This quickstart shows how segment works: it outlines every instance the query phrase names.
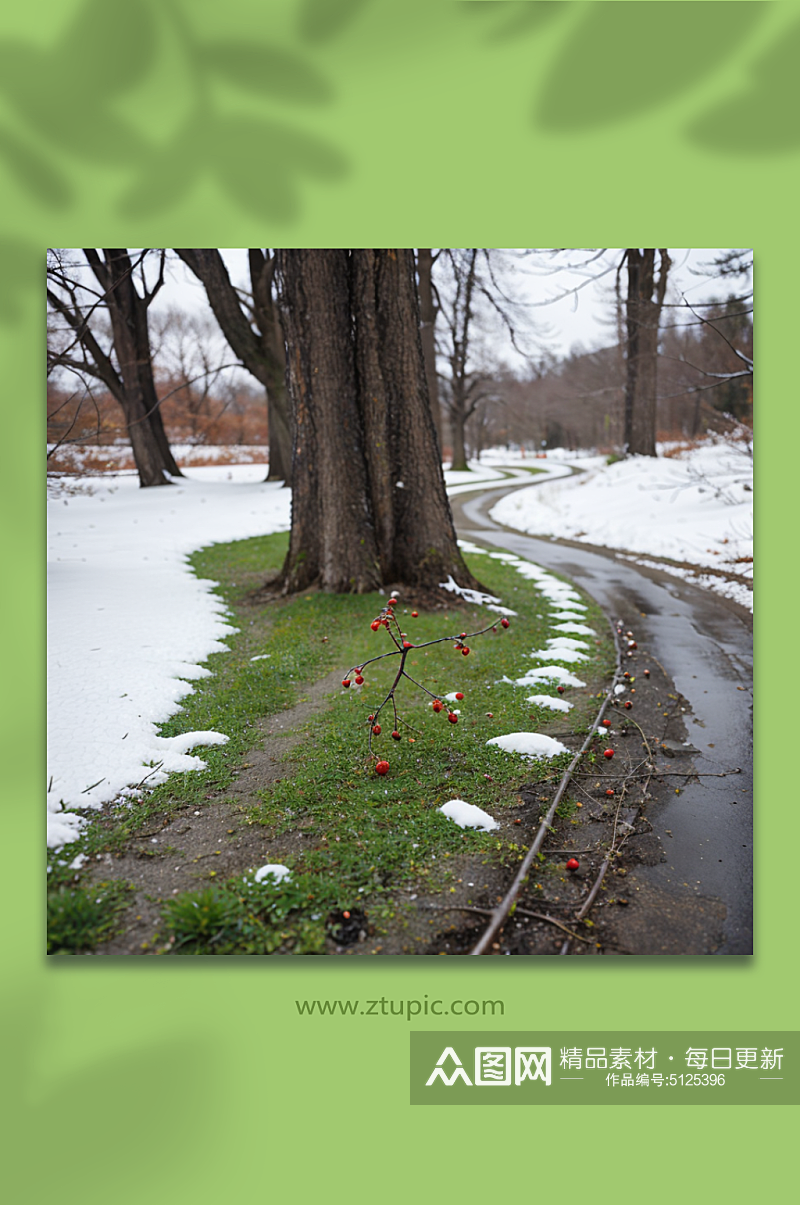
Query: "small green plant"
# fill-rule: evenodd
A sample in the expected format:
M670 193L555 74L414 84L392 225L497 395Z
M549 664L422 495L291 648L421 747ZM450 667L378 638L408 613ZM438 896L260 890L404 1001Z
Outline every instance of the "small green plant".
M109 939L115 933L120 915L126 908L132 888L127 883L119 882L113 883L105 882L92 887L62 888L49 896L47 910L48 919L47 954L70 953L92 949L102 941Z
M212 887L198 893L187 893L165 905L164 916L174 933L177 945L190 944L206 945L219 940L228 930L235 929L237 920L236 900L226 892Z

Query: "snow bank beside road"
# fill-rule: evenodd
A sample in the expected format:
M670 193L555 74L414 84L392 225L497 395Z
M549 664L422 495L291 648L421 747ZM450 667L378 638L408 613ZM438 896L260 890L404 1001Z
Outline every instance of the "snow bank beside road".
M726 571L728 578L705 574L700 583L752 607L753 514L752 509L752 458L746 444L713 439L670 458L633 457L610 465L595 462L587 472L523 489L501 499L489 513L496 522L528 533L580 541L650 557L658 556L700 567ZM688 569L673 567L681 576L696 578ZM729 580L735 574L742 582Z

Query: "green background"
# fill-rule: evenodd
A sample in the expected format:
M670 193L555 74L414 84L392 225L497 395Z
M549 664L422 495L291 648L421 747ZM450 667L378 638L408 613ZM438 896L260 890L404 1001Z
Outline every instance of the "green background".
M473 1198L502 1188L644 1190L656 1202L686 1191L745 1199L789 1156L791 1110L748 1108L695 1110L569 1109L526 1111L411 1110L408 1105L408 1023L397 1018L298 1018L293 1001L301 997L503 997L506 1028L774 1030L797 1027L797 947L793 937L798 844L793 746L795 496L798 128L796 72L800 11L795 3L490 4L171 0L31 0L0 18L0 339L6 409L2 480L4 689L3 694L3 1006L5 1179L17 1182L14 1199L207 1201L245 1194L378 1194L387 1202L446 1191ZM44 748L43 268L45 247L115 241L131 246L364 245L612 246L626 243L756 247L759 306L759 554L756 887L756 953L753 958L302 960L45 959L43 934Z

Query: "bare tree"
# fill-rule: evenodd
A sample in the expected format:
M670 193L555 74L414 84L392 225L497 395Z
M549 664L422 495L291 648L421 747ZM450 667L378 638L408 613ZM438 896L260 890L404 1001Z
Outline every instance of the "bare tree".
M436 429L440 450L444 447L441 413L436 365L436 347L435 328L440 305L432 275L434 265L437 261L441 252L430 249L417 249L417 268L420 308L420 335L423 352L432 415Z
M628 249L624 251L623 262L627 266L628 284L625 311L626 334L626 377L624 427L624 446L627 453L656 457L656 424L657 366L660 316L665 297L669 269L671 261L666 249L659 249L659 271L657 280L655 273L655 249Z
M283 342L277 309L272 299L272 285L276 257L267 250L249 249L248 254L252 292L246 299L234 288L219 249L175 249L178 255L204 285L210 306L230 346L243 365L266 388L270 449L268 478L291 482L291 449L288 407L285 390L285 364Z
M440 319L437 346L440 360L447 365L447 373L441 374L441 397L450 422L452 441L452 469L466 470L466 427L471 418L497 396L494 380L498 370L496 356L486 353L483 342L491 328L499 326L504 336L519 354L529 360L530 351L521 344L519 334L522 327L531 328L527 304L511 294L510 287L503 278L503 253L490 249L449 249L440 252L438 280L439 312Z
M155 387L148 324L148 309L163 285L165 254L160 251L156 281L149 287L144 268L149 251L138 252L133 260L127 249L84 249L85 265L56 250L48 253L47 298L51 310L63 323L48 352L48 372L58 368L79 377L90 394L90 380L100 381L121 406L141 485L145 487L170 484L170 478L181 475L167 441ZM106 315L110 328L110 344L99 330ZM86 274L87 265L99 290Z

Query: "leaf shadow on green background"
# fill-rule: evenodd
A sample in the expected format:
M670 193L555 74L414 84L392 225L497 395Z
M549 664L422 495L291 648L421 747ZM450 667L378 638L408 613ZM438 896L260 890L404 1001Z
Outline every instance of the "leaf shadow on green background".
M126 164L143 149L143 140L133 126L113 111L112 103L120 94L137 84L151 71L156 49L155 27L149 7L140 0L129 0L123 7L110 6L102 0L88 0L53 47L45 52L25 43L9 39L0 42L0 94L21 124L45 143L84 162L103 164ZM124 47L124 53L114 53L118 47ZM42 183L42 172L39 168L38 183ZM28 184L34 183L28 170ZM67 198L62 184L61 196Z
M0 120L0 161L25 195L51 209L66 209L80 190L82 169L88 165L111 173L122 167L128 177L115 206L125 220L158 215L186 199L203 176L212 175L233 204L250 215L286 222L296 218L302 202L301 178L339 179L346 173L346 158L324 137L294 127L293 109L331 104L334 91L326 74L299 52L265 41L224 38L203 40L190 23L191 10L171 3L163 5L156 18L155 0L130 0L122 8L100 0L86 0L51 49L42 50L31 43L9 39L0 40L0 97L6 102L7 116ZM178 126L162 135L158 123L148 129L126 113L125 104L152 104L165 70L172 72L169 114L185 113ZM164 48L173 56L165 69Z
M529 32L542 28L564 12L567 6L562 0L532 0L528 3L519 3L514 0L459 0L456 11L467 17L485 17L492 23L489 29L483 31L483 40L487 43L504 42Z
M329 102L333 97L333 90L328 80L300 56L281 47L233 41L218 41L202 47L198 57L201 64L240 89L282 101L315 104Z
M653 109L699 83L720 66L749 35L764 16L767 5L746 0L741 3L722 2L674 3L658 1L654 3L604 3L585 6L585 15L560 48L549 69L534 111L535 124L551 132L578 132L608 125Z
M224 1073L213 1044L204 1042L199 1034L183 1034L173 1018L156 1040L130 1037L122 1027L111 1040L112 1047L101 1056L92 1053L82 1065L50 1076L41 1064L40 1047L49 1027L42 993L17 993L0 1003L1 1030L5 1034L4 1085L7 1109L3 1130L7 1144L3 1180L25 1187L25 1199L43 1201L49 1198L54 1169L67 1178L81 1176L81 1197L86 1201L140 1201L149 1198L155 1183L172 1184L177 1196L190 1152L202 1151L218 1134L219 1122L209 1101L220 1088ZM97 1155L108 1161L116 1150L121 1174L113 1184L90 1173ZM73 973L73 966L51 967L52 975ZM100 1027L105 1028L109 1019L101 1018Z
M44 267L43 254L29 241L0 234L0 325L12 326L19 322L24 312L22 297L24 291L29 290L39 281L43 281Z
M346 30L364 9L371 4L373 0L299 0L296 25L298 35L303 42L310 45L324 44L330 41Z
M735 154L770 154L800 148L800 121L798 95L798 74L800 70L800 21L780 36L755 63L752 69L753 84L737 94L718 103L700 115L686 130L689 138L703 147Z

